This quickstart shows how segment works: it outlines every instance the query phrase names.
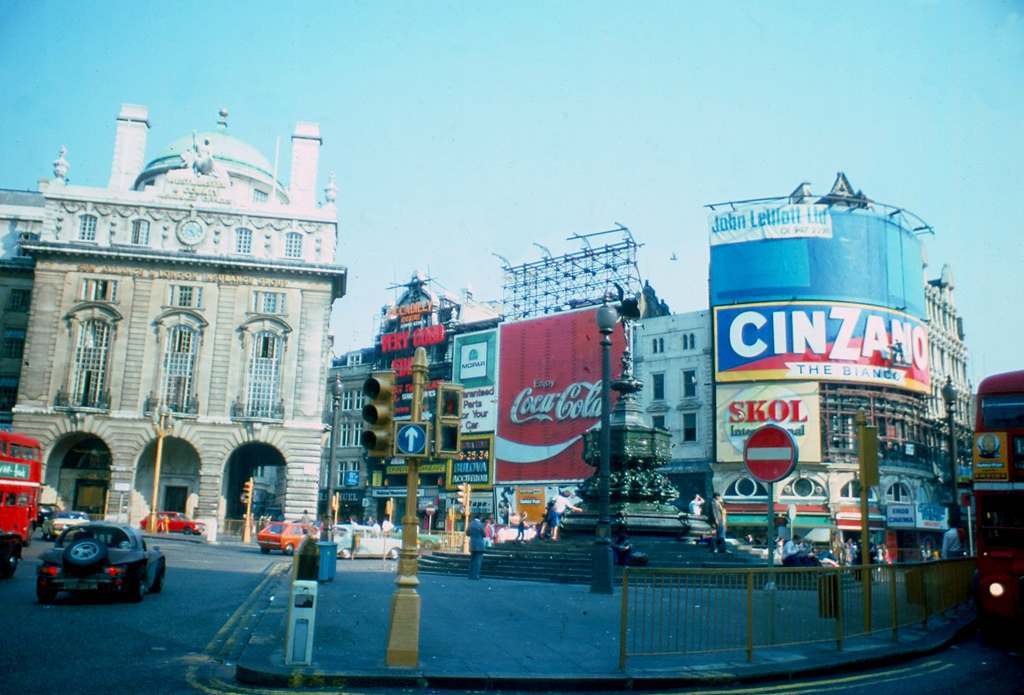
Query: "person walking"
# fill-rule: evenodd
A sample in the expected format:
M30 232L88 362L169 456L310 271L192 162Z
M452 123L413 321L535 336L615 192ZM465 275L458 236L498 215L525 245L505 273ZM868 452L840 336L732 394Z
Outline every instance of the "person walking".
M527 524L527 511L520 512L517 530L516 542L525 542L525 532Z
M469 571L469 579L474 580L479 580L482 566L482 560L485 548L485 530L483 525L478 517L474 517L467 532L469 539L470 556Z
M727 511L721 498L720 493L713 493L712 508L712 513L715 530L715 535L713 545L713 552L717 553L719 552L730 553L726 544L727 526Z
M580 507L574 505L566 495L564 490L560 490L558 495L553 500L549 522L553 542L558 540L559 527L561 518L568 509L577 512L582 511Z

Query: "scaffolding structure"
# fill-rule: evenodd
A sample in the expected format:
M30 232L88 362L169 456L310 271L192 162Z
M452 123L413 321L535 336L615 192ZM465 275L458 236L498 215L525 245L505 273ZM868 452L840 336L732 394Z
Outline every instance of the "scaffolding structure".
M573 235L567 239L582 242L582 248L557 257L553 256L545 247L535 244L546 254L543 259L513 266L502 258L504 275L502 299L504 319L517 320L600 303L608 290L616 291L616 285L627 294L640 292L642 285L637 264L637 252L639 247L628 228L619 224L613 229L582 235ZM591 243L594 237L617 235L619 239L597 246Z

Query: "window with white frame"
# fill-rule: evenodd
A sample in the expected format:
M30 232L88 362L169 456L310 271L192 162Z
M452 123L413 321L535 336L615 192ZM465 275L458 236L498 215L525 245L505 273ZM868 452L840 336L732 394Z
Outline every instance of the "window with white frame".
M79 241L89 241L91 242L96 240L96 236L97 218L92 215L84 215L80 217L79 236Z
M84 300L93 301L98 301L117 302L117 281L94 278L87 278L82 280L81 294L80 298Z
M360 389L344 389L341 395L341 409L344 411L361 411L363 403L362 393Z
M71 397L74 405L89 406L99 406L106 386L108 352L110 345L110 324L99 320L89 320L80 325L75 346L72 379Z
M749 477L744 476L739 478L728 486L723 496L729 498L762 498L767 497L767 492L761 483Z
M665 350L663 337L652 338L652 354L658 354L663 353Z
M696 374L696 370L688 369L682 371L682 389L684 398L692 398L696 397L696 389L697 383Z
M279 398L281 375L281 361L283 350L283 341L281 337L271 332L262 332L253 336L251 353L248 368L248 390L246 414L251 417L274 417Z
M175 412L185 412L193 390L194 371L198 344L198 333L189 326L179 325L170 328L167 332L164 352L163 369L163 382L161 390L164 402Z
M355 487L359 485L359 481L360 461L349 460L340 463L338 475L338 487Z
M148 245L149 241L149 222L141 219L137 219L132 221L131 232L131 244L136 245Z
M285 245L285 257L290 258L301 258L302 254L303 238L302 234L298 232L290 232L286 234Z
M268 192L262 189L254 188L252 191L252 198L254 203L262 203L267 201L269 197Z
M895 503L909 503L913 501L912 495L909 487L906 483L898 482L889 486L885 493L886 502Z
M203 287L188 285L170 285L168 292L168 303L170 306L191 308L202 308L203 304Z
M281 292L271 292L258 290L254 292L253 309L254 313L273 314L285 314L285 293Z
M351 423L341 423L338 439L338 447L350 447L359 446L362 428L361 424L357 422Z
M854 479L845 484L841 489L840 494L840 498L847 499L856 500L860 499L861 489L859 480ZM876 500L877 497L873 488L869 488L869 492L868 496L869 500Z
M682 441L687 442L697 442L697 414L691 412L691 413L682 413Z
M665 396L665 390L664 388L665 382L663 373L652 374L652 400L664 400Z
M356 366L362 364L362 352L354 352L347 355L346 360L346 366Z
M235 252L239 254L250 255L252 254L252 230L245 228L237 228L235 236L236 237Z

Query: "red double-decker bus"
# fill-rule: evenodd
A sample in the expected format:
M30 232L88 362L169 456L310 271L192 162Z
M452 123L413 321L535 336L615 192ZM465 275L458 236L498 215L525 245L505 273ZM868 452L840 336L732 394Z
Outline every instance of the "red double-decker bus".
M973 451L973 483L977 516L978 605L981 617L987 623L1021 624L1024 619L1024 370L989 376L978 387L976 420Z
M23 545L28 545L31 535L32 523L38 511L38 500L40 492L42 451L39 442L32 438L14 433L0 432L0 532L19 536Z

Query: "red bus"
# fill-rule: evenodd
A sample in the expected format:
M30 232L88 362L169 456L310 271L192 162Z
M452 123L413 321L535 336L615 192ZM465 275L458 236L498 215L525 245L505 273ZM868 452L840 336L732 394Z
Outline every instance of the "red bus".
M28 545L31 535L32 523L37 515L41 481L42 449L38 441L27 436L6 432L0 432L0 533L19 535L23 545Z
M978 606L982 620L988 622L1007 620L1019 624L1024 618L1024 370L986 377L978 387L976 419L973 452L973 481L977 518Z

